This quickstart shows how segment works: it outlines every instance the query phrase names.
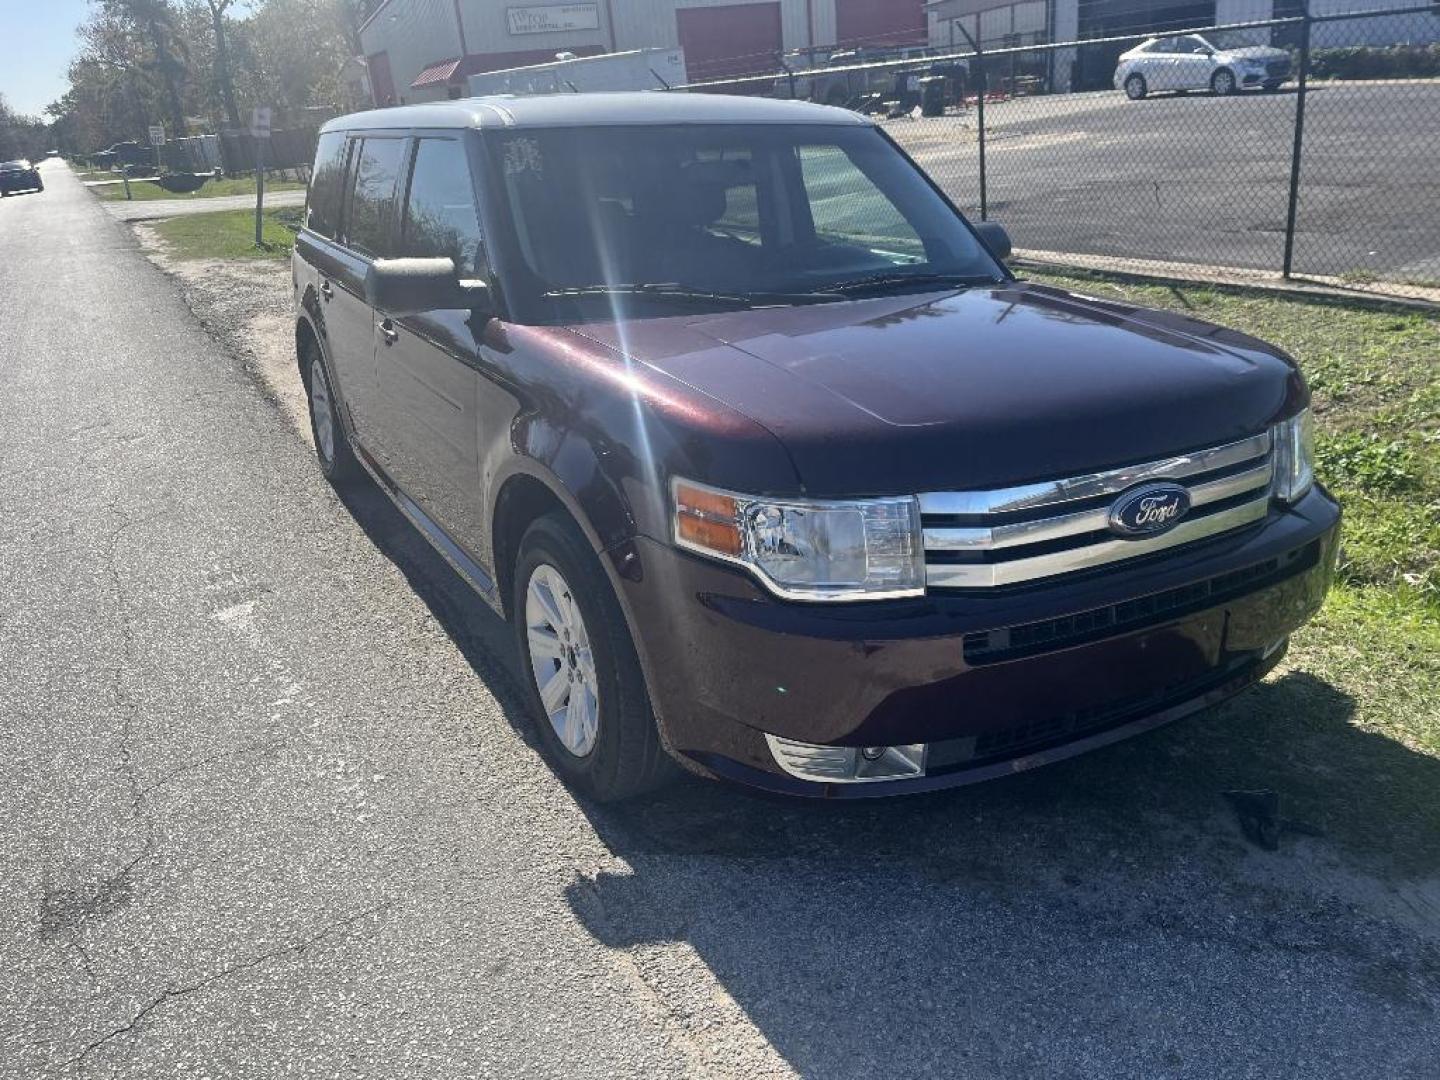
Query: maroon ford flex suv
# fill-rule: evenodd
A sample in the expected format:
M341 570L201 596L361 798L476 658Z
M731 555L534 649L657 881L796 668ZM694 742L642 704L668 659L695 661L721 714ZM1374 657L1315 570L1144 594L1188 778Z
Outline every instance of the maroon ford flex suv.
M694 771L781 792L844 797L925 790L1014 772L1114 741L1218 702L1263 677L1323 599L1337 551L1339 508L1312 480L1308 392L1293 363L1276 349L1234 330L1017 281L1001 262L1009 243L997 226L971 226L877 126L847 111L797 103L661 93L477 99L356 114L324 127L294 264L298 354L322 469L337 483L366 470L477 592L513 624L541 739L558 770L600 798L622 797L657 783L677 761Z

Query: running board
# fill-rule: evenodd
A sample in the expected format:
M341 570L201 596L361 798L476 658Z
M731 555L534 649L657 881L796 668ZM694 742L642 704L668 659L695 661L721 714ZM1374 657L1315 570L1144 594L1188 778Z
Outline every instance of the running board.
M351 444L357 459L395 506L451 567L480 597L494 611L504 619L505 614L496 583L488 572L472 558L417 504L399 488L378 463L352 439Z

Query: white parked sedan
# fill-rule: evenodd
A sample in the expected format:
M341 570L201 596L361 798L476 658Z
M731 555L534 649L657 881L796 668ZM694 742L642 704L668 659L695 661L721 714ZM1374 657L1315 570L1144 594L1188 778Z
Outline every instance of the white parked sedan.
M1211 32L1154 38L1121 55L1114 77L1114 85L1133 100L1143 99L1150 93L1160 91L1210 90L1221 96L1232 94L1241 88L1258 86L1267 91L1277 90L1290 75L1291 57L1285 50L1255 44L1236 31Z

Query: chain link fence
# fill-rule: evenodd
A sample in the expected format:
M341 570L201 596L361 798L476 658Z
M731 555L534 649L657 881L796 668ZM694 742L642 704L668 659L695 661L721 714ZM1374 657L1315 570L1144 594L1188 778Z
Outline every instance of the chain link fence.
M1004 223L1021 258L1138 273L1196 273L1228 280L1279 275L1392 295L1440 301L1440 5L1376 11L1319 14L1138 35L984 49L971 39L958 49L903 49L880 61L797 56L762 74L693 83L685 90L802 98L871 113L969 216ZM1104 80L1111 89L1071 92Z

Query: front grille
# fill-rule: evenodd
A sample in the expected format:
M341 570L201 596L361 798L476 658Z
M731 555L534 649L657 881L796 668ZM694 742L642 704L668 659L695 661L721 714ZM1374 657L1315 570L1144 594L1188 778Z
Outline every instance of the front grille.
M1268 513L1273 467L1269 432L1233 443L1157 461L1058 480L998 490L930 493L920 496L929 589L992 588L1073 573L1143 556L1214 536L1258 522ZM1191 510L1179 524L1162 534L1135 539L1121 538L1109 529L1109 509L1119 495L1140 484L1159 480L1184 484L1191 498Z
M967 664L978 665L1018 659L1136 631L1213 606L1283 580L1315 565L1319 552L1318 541L1290 552L1228 573L1159 593L1059 618L969 634L963 638L963 654Z

